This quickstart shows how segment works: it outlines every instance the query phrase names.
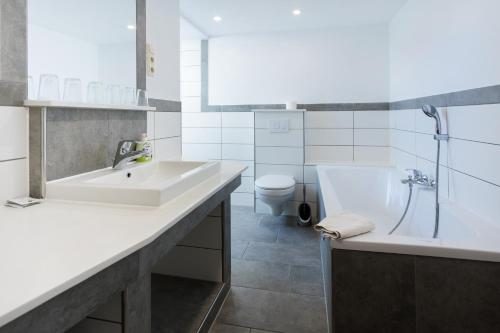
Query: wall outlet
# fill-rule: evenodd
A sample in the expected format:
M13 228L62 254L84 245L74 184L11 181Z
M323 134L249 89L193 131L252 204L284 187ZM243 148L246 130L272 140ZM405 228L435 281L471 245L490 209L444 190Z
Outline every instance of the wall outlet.
M146 73L147 71L147 76L154 77L155 75L155 58L154 53L150 44L148 43L146 46L146 60L147 64L145 65L147 66Z
M270 119L269 122L268 127L271 133L285 133L289 132L289 120L287 119Z

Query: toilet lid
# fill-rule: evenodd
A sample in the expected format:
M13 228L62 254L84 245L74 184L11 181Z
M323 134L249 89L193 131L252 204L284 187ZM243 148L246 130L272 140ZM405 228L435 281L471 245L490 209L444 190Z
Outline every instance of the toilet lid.
M280 175L267 175L257 179L254 184L259 188L272 190L287 189L295 185L295 181L292 177L288 176Z

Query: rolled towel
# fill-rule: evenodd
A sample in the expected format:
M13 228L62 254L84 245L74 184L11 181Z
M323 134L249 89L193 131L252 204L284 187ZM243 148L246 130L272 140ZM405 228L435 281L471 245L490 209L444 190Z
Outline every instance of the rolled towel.
M375 228L374 224L369 218L349 212L342 212L337 214L327 217L318 224L314 226L315 230L323 232L328 236L334 239L342 239L351 237L370 232Z

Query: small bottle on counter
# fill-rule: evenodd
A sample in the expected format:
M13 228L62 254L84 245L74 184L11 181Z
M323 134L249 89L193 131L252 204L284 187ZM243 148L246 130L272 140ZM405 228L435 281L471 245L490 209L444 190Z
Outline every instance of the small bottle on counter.
M148 162L152 160L153 154L153 148L151 143L148 139L146 133L142 133L138 141L136 141L136 151L144 151L146 154L138 158L136 161L141 163L144 162Z

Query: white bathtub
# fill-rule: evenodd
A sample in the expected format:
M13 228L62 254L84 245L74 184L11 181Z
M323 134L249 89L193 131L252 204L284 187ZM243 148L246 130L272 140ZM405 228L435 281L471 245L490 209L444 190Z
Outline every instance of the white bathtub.
M481 218L448 201L441 200L441 210L439 234L437 239L431 238L434 225L434 197L433 192L418 186L414 187L412 202L405 220L393 235L388 235L389 230L395 225L400 218L408 198L408 185L404 185L399 181L408 175L392 167L343 165L317 166L322 206L322 214L327 216L343 210L349 211L372 218L376 226L374 232L343 240L332 240L331 245L335 248L366 251L407 254L500 262L500 228L491 222Z

